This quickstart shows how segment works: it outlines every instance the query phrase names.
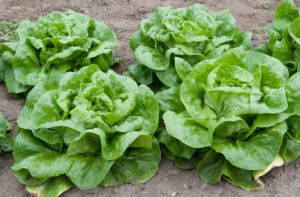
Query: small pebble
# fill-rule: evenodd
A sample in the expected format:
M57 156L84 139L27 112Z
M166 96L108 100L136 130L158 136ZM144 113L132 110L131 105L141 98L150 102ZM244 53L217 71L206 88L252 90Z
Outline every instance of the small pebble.
M172 192L171 195L173 197L174 197L178 194L176 192Z
M184 189L187 189L188 187L187 183L186 185L185 183L183 186Z
M179 174L180 171L176 169L172 170L168 170L167 173L167 174L171 175L175 175Z

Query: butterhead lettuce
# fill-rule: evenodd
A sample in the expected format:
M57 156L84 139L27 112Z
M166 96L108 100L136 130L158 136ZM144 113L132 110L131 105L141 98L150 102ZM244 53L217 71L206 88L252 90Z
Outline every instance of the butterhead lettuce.
M84 66L92 64L97 64L101 70L106 71L117 61L114 55L114 49L119 47L115 34L109 27L102 22L97 21L85 15L71 11L64 12L53 12L48 15L39 18L35 23L27 20L20 22L16 32L16 40L11 42L7 42L0 45L0 80L5 82L8 91L12 93L21 93L26 91L41 81L52 77L53 74L58 72L75 71Z
M228 51L216 59L202 61L196 65L193 71L185 78L180 86L165 90L157 94L158 101L164 112L163 119L166 129L158 134L158 138L163 147L164 152L180 167L186 168L186 164L194 164L187 167L191 168L196 167L198 176L209 183L216 183L220 181L221 177L233 184L248 190L257 189L263 186L258 178L274 166L292 161L299 156L300 134L299 120L300 116L299 93L300 76L298 73L289 78L288 69L278 60L267 55L260 53L237 48Z
M20 131L15 139L13 154L16 163L12 168L18 181L26 185L28 191L45 195L56 196L73 185L81 189L93 189L100 185L105 186L115 186L126 182L135 184L144 182L156 174L160 157L160 149L157 141L153 136L157 129L159 112L157 100L151 90L143 85L138 86L131 78L119 75L110 70L106 73L102 72L98 65L89 65L75 72L68 72L39 83L28 93L26 104L19 115L18 124Z
M228 11L216 12L211 12L204 6L199 4L195 4L186 8L173 9L169 6L165 7L158 7L153 14L141 22L139 30L133 34L130 40L130 46L138 64L130 66L127 74L134 78L140 83L148 85L152 83L157 77L163 86L171 87L181 82L193 68L195 64L203 60L217 57L229 49L242 46L248 49L251 48L251 33L247 32L242 32L237 28L234 17Z

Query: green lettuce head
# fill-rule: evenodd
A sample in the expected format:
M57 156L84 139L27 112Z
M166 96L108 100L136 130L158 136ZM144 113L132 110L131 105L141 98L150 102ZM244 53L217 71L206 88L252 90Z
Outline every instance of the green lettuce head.
M143 85L139 86L129 77L119 75L110 70L106 73L102 72L96 64L81 68L78 72L68 72L38 84L29 92L25 106L22 111L18 120L18 125L21 129L15 140L13 155L16 162L12 168L18 181L26 185L29 191L55 196L74 185L81 189L93 189L99 185L106 186L115 186L127 182L136 184L144 182L153 176L157 171L160 158L160 149L156 140L153 136L158 126L158 118L159 112L157 100L151 90Z
M242 46L246 48L251 48L251 34L248 32L242 32L237 29L234 18L228 11L224 11L216 13L210 11L204 6L199 4L195 4L187 8L172 9L170 6L157 8L155 12L149 17L141 21L140 30L134 33L130 41L130 46L138 63L130 67L127 73L139 82L148 85L152 83L154 74L164 86L170 87L181 82L192 69L195 64L203 60L217 57L227 50L231 48Z
M294 4L294 0L283 0L276 9L274 16L273 23L268 25L266 28L268 33L268 44L260 45L257 50L263 52L272 56L278 59L289 68L291 74L299 71L300 67L300 14L298 8Z
M178 166L183 168L196 166L199 177L211 183L218 183L222 176L233 184L249 190L263 187L257 179L273 167L292 161L300 155L300 107L299 103L300 73L293 75L290 79L288 70L280 61L264 54L245 50L239 48L230 50L217 59L202 61L184 80L181 86L168 89L157 94L158 101L164 113L163 118L166 129L158 134L158 138L169 158L173 159Z
M52 74L58 72L74 71L84 66L92 64L97 64L101 70L105 71L117 61L114 55L114 49L119 47L116 37L113 31L102 22L96 21L89 17L72 11L65 12L53 12L46 16L40 18L35 22L25 20L20 23L16 31L17 40L11 42L7 42L0 45L0 80L5 82L9 92L14 93L21 93L26 91L31 87L35 85L39 82L51 77Z

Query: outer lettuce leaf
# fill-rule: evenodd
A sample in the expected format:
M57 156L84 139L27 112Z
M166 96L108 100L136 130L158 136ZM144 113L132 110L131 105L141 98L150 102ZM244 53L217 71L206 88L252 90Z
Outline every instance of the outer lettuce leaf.
M191 118L189 116L187 113L176 114L176 113L170 111L166 111L168 112L165 112L163 117L166 128L168 134L179 140L185 144L191 147L196 148L200 148L205 147L210 145L212 140L212 136L210 132L204 127Z
M212 146L214 150L223 154L227 160L235 166L247 170L262 170L266 168L274 159L278 153L282 143L283 136L287 129L286 123L285 122L274 126L267 129L262 133L257 134L247 140L241 141L237 140L233 141L229 139L224 139L215 137Z
M179 87L178 86L174 86L172 87L167 89L159 92L156 95L157 99L159 103L160 111L164 112L167 111L172 111L180 113L180 112L184 111L184 107L180 99L179 91Z
M146 19L142 20L139 31L133 34L130 41L130 46L138 63L130 67L126 75L129 75L141 83L148 85L153 82L153 75L156 75L163 86L171 87L180 83L187 75L191 71L195 64L203 60L217 57L229 49L237 47L243 47L247 49L251 49L251 34L248 32L243 32L239 31L236 25L235 20L231 14L227 11L217 12L217 13L209 11L205 6L199 4L195 4L186 8L173 9L169 6L163 7L158 7L153 14Z
M199 156L196 152L191 159L187 159L183 157L177 156L174 154L168 149L163 146L161 146L162 153L170 160L173 161L173 162L177 168L185 170L194 169L197 165L199 161ZM182 146L179 143L175 145L177 145ZM162 144L164 143L162 142L161 142Z
M29 191L47 196L56 196L66 190L73 185L81 189L93 189L100 185L107 186L119 185L127 182L136 184L144 182L156 174L160 158L160 149L156 140L153 136L158 126L159 112L158 103L152 91L144 85L139 86L130 78L116 74L112 70L104 74L97 65L89 65L75 72L69 72L57 75L50 79L39 83L29 92L25 105L18 120L18 125L21 129L15 141L13 155L16 162L12 168L18 180L28 186Z
M238 168L230 164L222 155L217 153L212 150L211 149L204 157L200 162L197 167L197 173L200 178L208 182L209 183L214 184L219 182L223 176L225 180L226 180L232 184L240 187L246 190L250 190L259 189L263 187L264 186L260 183L255 181L254 180L252 176L252 172L250 171Z
M116 186L120 185L125 182L134 184L138 184L142 183L146 181L156 174L158 167L157 162L160 161L161 156L160 149L158 142L154 138L153 140L152 149L143 148L128 151L127 155L123 157L116 161L110 170L109 173L102 182L101 185L106 187L111 186Z
M72 185L69 180L65 177L59 177L57 178L51 179L47 181L44 182L44 183L37 186L27 186L26 189L28 191L32 194L41 197L48 197L59 196L65 191L71 188L72 186Z
M48 78L50 78L53 73L70 71L74 71L84 66L92 64L97 64L102 71L107 71L111 65L118 62L114 55L114 49L120 47L112 30L102 22L96 21L89 17L72 11L65 12L53 12L46 16L41 17L35 22L25 20L20 23L16 31L17 39L11 42L4 43L0 46L1 72L2 79L6 84L8 91L12 93L21 93L27 91L31 87Z
M1 152L1 151L8 152L12 150L13 142L13 138L7 133L11 130L12 130L11 124L6 120L2 113L0 113L0 154Z
M259 172L265 173L269 171L277 157L282 157L286 163L295 160L299 155L298 123L299 113L298 102L300 98L299 93L300 75L296 74L289 78L288 69L278 60L267 55L238 48L229 50L218 58L202 61L186 76L179 88L173 87L156 94L163 113L163 120L166 128L158 136L159 142L163 144L164 150L168 157L180 167L180 163L195 162L195 153L200 152L205 153L197 157L198 164L197 171L199 177L211 183L218 183L222 177L231 183L248 190L262 188L262 183L254 181L253 174ZM168 97L174 96L173 100Z
M178 157L182 157L187 159L191 159L196 151L195 152L195 148L188 146L183 143L182 143L175 138L170 135L164 130L163 130L159 133L158 138L158 140L167 147L168 150L171 151L172 154Z

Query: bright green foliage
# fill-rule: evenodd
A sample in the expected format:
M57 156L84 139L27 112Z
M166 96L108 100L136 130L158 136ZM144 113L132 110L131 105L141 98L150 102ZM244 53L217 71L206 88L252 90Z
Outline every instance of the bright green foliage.
M27 97L26 104L21 113L18 120L18 125L21 129L15 140L13 155L16 162L12 168L18 180L27 186L29 191L39 193L43 196L56 196L73 185L81 189L93 189L100 185L105 186L115 186L127 182L135 184L144 182L156 174L160 157L160 149L156 140L153 136L158 126L159 110L157 101L152 91L144 85L139 86L129 77L119 75L110 70L106 73L102 72L96 64L81 68L78 72L68 72L39 83L30 91Z
M13 141L12 137L8 135L8 130L9 132L12 128L10 124L5 118L1 112L0 115L0 154L1 152L2 151L7 152L12 150Z
M248 190L262 188L261 184L253 179L253 173L267 169L278 156L284 159L287 163L297 158L300 154L300 107L299 103L300 97L299 91L300 87L300 73L295 74L290 79L288 70L279 60L258 52L246 51L241 48L229 50L217 59L201 61L183 81L181 86L165 90L157 94L158 101L160 105L161 111L165 111L163 118L165 129L159 133L158 138L168 156L179 166L190 161L192 169L197 163L197 172L200 177L210 183L218 183L222 176L231 183ZM194 162L196 157L199 162Z
M170 6L157 8L155 12L149 17L141 21L140 30L134 33L130 41L130 45L138 64L130 66L128 74L140 83L148 85L155 81L155 75L164 86L170 87L180 83L193 68L195 64L203 60L217 57L229 49L242 46L248 49L251 48L251 33L239 31L236 26L234 17L228 11L224 11L215 13L208 10L205 6L199 4L195 4L187 8L172 9Z
M300 13L298 9L294 4L294 0L283 0L276 9L273 21L273 23L268 25L266 28L268 32L268 44L260 45L257 50L263 52L272 56L278 59L289 68L291 74L299 71L300 67Z
M87 16L72 11L68 11L63 13L59 12L53 12L46 16L39 18L35 23L27 20L21 22L16 31L16 40L11 42L7 42L0 45L0 81L5 81L8 92L15 93L21 93L26 91L33 86L47 78L51 78L54 73L78 70L81 67L92 64L97 64L101 70L105 71L117 61L114 55L113 50L119 46L113 31L102 22L98 22Z
M138 86L131 78L114 73L108 68L118 61L115 57L113 49L119 47L114 32L104 24L84 15L71 11L63 12L54 12L44 17L40 17L36 23L25 21L21 22L16 32L16 41L3 43L0 47L0 81L4 81L9 92L14 93L28 92L26 103L18 119L19 131L14 143L13 155L15 163L12 169L18 181L25 185L28 191L42 197L56 197L73 186L83 189L93 189L100 185L106 187L129 183L136 184L144 182L156 174L161 156L161 151L181 169L194 169L199 177L209 183L218 183L222 178L235 185L247 190L261 189L264 185L258 178L274 167L294 161L300 156L300 71L300 27L300 12L295 6L293 0L284 0L276 9L273 24L268 26L269 43L258 48L263 53L251 51L251 33L239 31L232 15L228 11L212 12L202 5L195 4L187 8L160 7L150 16L141 22L140 30L134 33L130 40L130 46L138 63L129 67L127 74L143 85ZM11 150L12 139L6 134L11 127L0 114L0 149L7 151ZM146 85L159 85L160 91L155 95ZM164 124L157 133L159 117Z

